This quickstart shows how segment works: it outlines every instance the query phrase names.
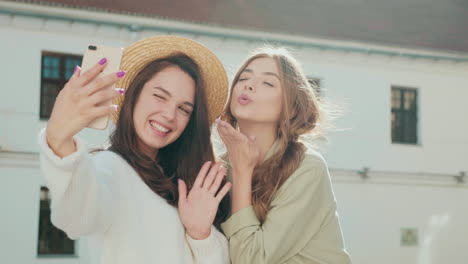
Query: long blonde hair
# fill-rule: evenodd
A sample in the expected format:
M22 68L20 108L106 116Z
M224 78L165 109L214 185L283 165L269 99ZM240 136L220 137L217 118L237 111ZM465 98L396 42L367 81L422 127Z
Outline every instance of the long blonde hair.
M253 206L259 220L263 223L270 208L271 202L276 192L288 178L300 165L304 157L306 149L305 145L299 141L302 136L311 133L316 127L321 116L319 104L313 89L305 76L299 63L286 49L268 47L257 50L251 54L245 62L240 68L234 78L232 84L229 99L226 105L222 119L230 123L233 127L237 127L237 121L230 110L231 106L231 100L233 88L238 81L240 75L249 64L254 60L260 58L271 58L276 62L280 75L280 79L283 89L283 98L281 115L278 124L278 132L277 137L276 152L264 162L256 167L253 174L252 187L252 200Z

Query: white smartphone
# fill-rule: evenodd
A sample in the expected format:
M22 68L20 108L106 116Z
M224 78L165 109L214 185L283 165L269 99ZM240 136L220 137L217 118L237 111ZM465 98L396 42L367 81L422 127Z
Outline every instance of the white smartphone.
M84 54L81 67L81 72L83 73L88 70L96 64L103 58L107 58L107 65L104 69L96 78L99 78L105 75L109 74L113 72L118 72L120 69L121 60L123 52L123 48L119 48L103 46L99 45L89 45L87 49ZM91 122L87 127L90 128L103 130L107 128L108 123L110 116L108 115L106 116L100 117ZM112 100L105 102L101 105L112 105ZM115 85L113 85L105 89L115 89Z

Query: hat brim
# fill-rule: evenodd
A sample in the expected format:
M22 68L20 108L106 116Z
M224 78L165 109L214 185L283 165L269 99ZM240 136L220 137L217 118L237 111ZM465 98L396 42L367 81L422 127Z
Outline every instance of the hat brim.
M166 58L176 54L184 54L193 59L199 68L204 81L208 112L208 117L211 125L221 114L228 96L228 81L226 72L223 65L216 55L209 50L208 48L197 42L186 38L174 36L155 36L137 41L126 48L123 55L120 69L127 72L125 77L116 84L116 87L127 89L132 81L143 68L150 63L156 60ZM125 97L121 96L114 99L114 104L118 105L120 110ZM119 110L111 116L115 124L119 117Z

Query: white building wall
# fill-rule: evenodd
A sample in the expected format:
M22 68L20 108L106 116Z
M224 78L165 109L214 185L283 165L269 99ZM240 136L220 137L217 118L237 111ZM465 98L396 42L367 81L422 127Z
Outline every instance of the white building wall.
M308 76L321 78L325 97L345 105L347 110L336 124L338 130L330 134L330 143L322 148L331 169L346 245L356 263L408 263L467 263L468 255L468 204L468 189L466 184L457 184L452 176L468 169L468 110L466 102L468 95L468 64L446 60L413 59L403 56L386 56L331 50L321 50L304 45L299 44L293 47ZM47 124L39 120L41 51L81 54L89 43L95 43L113 46L125 46L139 38L172 33L174 29L162 22L158 30L129 31L123 27L7 14L0 12L0 117L0 213L0 263L87 263L84 243L78 243L77 258L37 258L37 241L40 186L44 185L38 166L36 138L38 131ZM390 126L390 88L393 84L418 88L419 95L419 145L392 144ZM219 56L231 74L250 50L263 43L240 38L222 38L212 35L207 27L207 34L199 33L176 34L199 40ZM420 245L414 247L401 247L399 229L404 227L418 228ZM86 130L80 134L92 144L104 143L109 132ZM361 180L356 172L364 167L370 168L368 180ZM262 36L260 32L247 33Z

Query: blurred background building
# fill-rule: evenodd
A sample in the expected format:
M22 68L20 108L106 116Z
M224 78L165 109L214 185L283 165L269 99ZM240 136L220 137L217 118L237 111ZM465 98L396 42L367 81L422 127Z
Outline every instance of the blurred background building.
M211 49L221 60L232 75L249 51L266 43L290 47L301 62L308 77L320 85L318 97L332 100L345 106L346 112L336 123L337 130L330 134L330 142L321 149L329 163L347 249L356 264L430 264L468 264L468 188L466 175L468 167L468 2L464 0L390 0L305 0L289 1L267 0L205 0L191 1L141 0L137 1L109 0L53 0L31 1L0 1L0 263L45 264L51 263L76 264L87 263L87 250L82 240L72 241L50 224L49 197L38 164L37 133L45 126L56 96L89 44L98 44L124 47L141 38L157 35L177 35L197 40ZM80 134L94 146L104 143L110 131L83 130Z

